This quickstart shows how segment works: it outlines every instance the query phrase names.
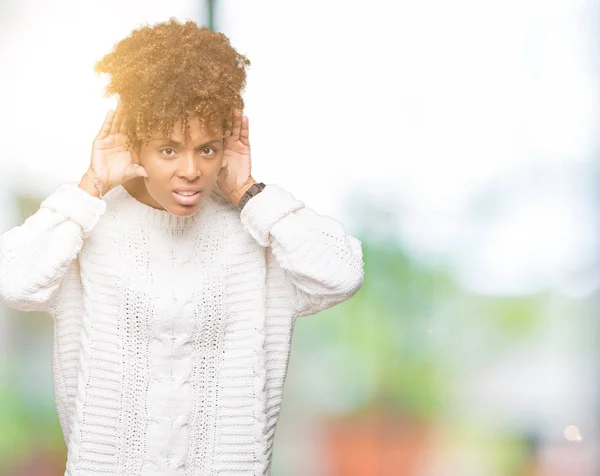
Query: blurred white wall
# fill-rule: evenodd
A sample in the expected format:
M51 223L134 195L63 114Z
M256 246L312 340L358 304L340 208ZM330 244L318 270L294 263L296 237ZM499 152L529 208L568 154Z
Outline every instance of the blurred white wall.
M527 288L554 285L573 260L581 261L581 256L559 251L576 248L588 254L592 227L580 222L574 230L570 218L575 213L589 218L585 198L571 192L529 208L532 214L552 216L544 222L534 222L506 200L494 232L485 236L476 248L481 257L470 261L461 246L477 233L468 206L505 174L512 183L527 169L547 171L578 167L579 176L585 176L597 154L598 112L596 26L596 0L508 1L347 2L306 0L299 2L224 0L216 2L217 28L230 36L233 46L251 59L246 98L253 151L253 175L263 181L279 182L314 208L342 219L342 199L353 190L370 193L400 214L399 231L416 253L454 257L464 267L465 282L503 293L521 276L528 275ZM88 164L91 144L105 113L117 100L101 98L104 79L93 74L93 64L112 48L113 44L142 23L166 20L170 16L203 22L203 1L108 1L11 2L3 6L4 43L0 48L3 70L0 100L3 106L0 128L5 139L0 164L4 185L45 195L61 182L78 180ZM507 268L505 255L518 256L519 266ZM540 256L561 254L549 264L541 262ZM513 230L508 238L502 238L506 226Z

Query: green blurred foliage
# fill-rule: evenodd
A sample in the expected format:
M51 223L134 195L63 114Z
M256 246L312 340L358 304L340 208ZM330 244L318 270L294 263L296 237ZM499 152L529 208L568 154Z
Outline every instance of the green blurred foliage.
M309 318L312 326L299 326L295 331L295 352L304 355L318 353L323 364L322 371L333 375L342 390L353 393L350 414L383 407L411 418L430 421L439 419L453 390L454 373L445 355L455 355L467 361L480 361L483 354L493 359L495 352L505 352L522 340L532 338L541 323L543 296L514 297L477 295L465 290L455 278L452 270L440 264L432 265L418 260L403 248L399 240L371 240L366 236L362 238L365 267L365 280L360 290L349 300Z
M5 371L0 377L0 464L0 474L6 474L12 465L31 460L43 451L56 455L66 455L66 449L52 395L52 389L48 387L49 379L31 381L36 377L22 375L26 372L31 372L31 362L40 357L45 360L39 363L42 371L51 371L50 361L51 353L43 354L44 349L51 352L52 334L52 321L50 316L44 313L34 312L25 313L5 307L8 331L11 337L8 343L9 358L6 363ZM39 209L41 198L18 195L16 199L21 223Z

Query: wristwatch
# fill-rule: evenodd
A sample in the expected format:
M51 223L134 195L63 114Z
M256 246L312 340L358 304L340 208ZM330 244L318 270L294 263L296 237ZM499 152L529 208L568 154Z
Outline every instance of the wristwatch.
M259 193L264 189L266 185L261 182L260 183L256 183L251 186L244 194L240 200L238 204L239 210L242 210L246 204L251 198Z

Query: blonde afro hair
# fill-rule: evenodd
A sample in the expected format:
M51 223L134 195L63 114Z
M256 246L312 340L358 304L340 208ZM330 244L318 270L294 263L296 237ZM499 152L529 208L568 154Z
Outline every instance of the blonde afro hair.
M106 73L111 77L103 96L118 94L127 117L127 131L128 143L139 147L148 143L156 131L164 137L169 137L175 123L181 119L183 136L189 138L189 118L196 115L208 131L223 137L232 129L233 109L243 110L244 102L241 95L246 85L246 68L251 62L231 46L230 41L224 34L199 26L191 20L181 23L172 16L168 21L151 25L146 24L132 31L130 35L115 44L114 49L95 64L95 73Z

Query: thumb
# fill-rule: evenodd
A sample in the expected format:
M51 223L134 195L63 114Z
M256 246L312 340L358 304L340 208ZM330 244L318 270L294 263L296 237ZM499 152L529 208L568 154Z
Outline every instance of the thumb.
M123 178L122 182L125 182L137 177L148 177L147 173L143 167L136 164L129 164L123 173Z
M148 175L144 167L138 165L138 166L135 167L135 176L137 177L141 176L142 177L148 177Z

